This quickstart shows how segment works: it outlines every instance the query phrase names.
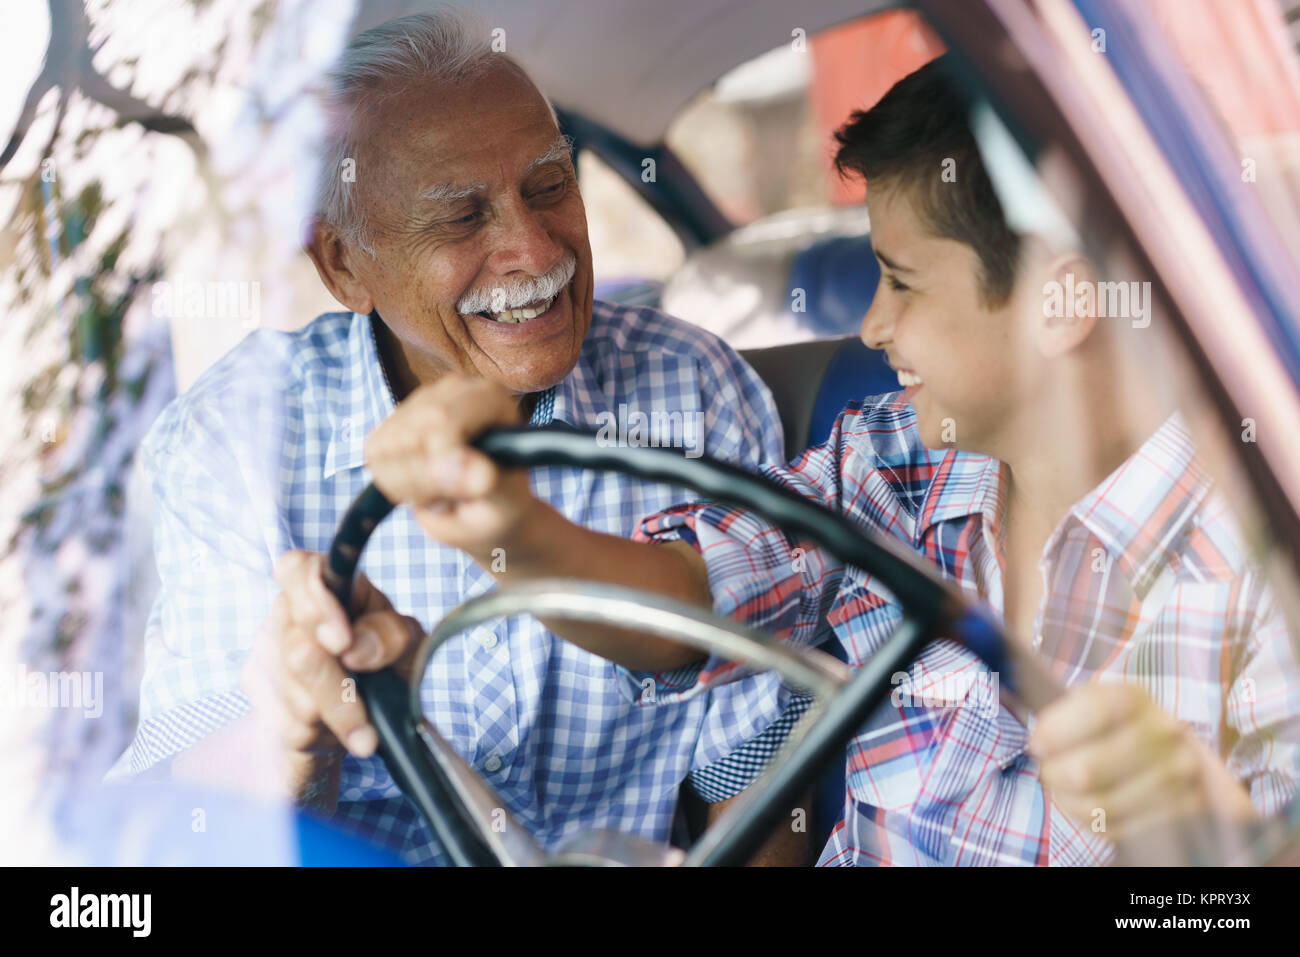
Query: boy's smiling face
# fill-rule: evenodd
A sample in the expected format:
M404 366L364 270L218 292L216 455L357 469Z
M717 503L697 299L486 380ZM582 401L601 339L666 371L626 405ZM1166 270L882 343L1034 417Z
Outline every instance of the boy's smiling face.
M882 268L882 278L862 327L862 339L868 346L884 350L916 412L921 439L928 448L951 446L993 454L1015 414L1013 398L1020 394L1024 369L1022 345L1015 336L1015 295L1002 305L990 306L983 295L981 261L972 246L936 235L919 215L911 194L906 188L890 185L868 189L867 204L870 216L873 246Z

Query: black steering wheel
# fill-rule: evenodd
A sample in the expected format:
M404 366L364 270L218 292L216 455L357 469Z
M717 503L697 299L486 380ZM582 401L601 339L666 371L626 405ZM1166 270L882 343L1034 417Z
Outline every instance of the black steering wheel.
M618 472L643 480L690 488L712 500L752 510L798 540L812 540L832 556L875 577L899 602L904 616L892 637L853 674L839 661L815 649L787 647L740 624L649 592L601 584L550 580L495 590L456 607L423 642L409 686L392 669L353 675L380 740L379 752L399 788L415 803L454 865L659 863L713 866L745 864L809 782L840 760L849 741L892 692L891 676L907 667L930 640L941 636L964 644L997 673L1003 702L1022 718L1046 705L1063 691L1034 658L1004 636L1000 624L912 551L891 539L869 534L850 520L771 481L706 456L688 458L679 450L651 447L606 447L593 435L556 425L491 430L474 444L504 467L567 466ZM492 819L504 805L422 716L418 691L428 659L446 638L481 621L523 612L637 628L779 673L789 682L817 693L818 703L800 722L777 760L698 841L687 856L620 834L581 835L556 858L543 854L520 827L493 828ZM355 500L342 521L329 552L324 582L345 610L349 610L354 577L365 542L394 505L372 484Z

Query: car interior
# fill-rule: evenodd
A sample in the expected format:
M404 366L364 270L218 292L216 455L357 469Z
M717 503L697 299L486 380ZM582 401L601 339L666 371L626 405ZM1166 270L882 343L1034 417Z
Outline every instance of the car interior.
M866 207L860 196L807 203L797 181L776 201L743 206L717 186L729 174L701 168L723 153L714 141L686 150L683 117L708 125L722 93L776 117L794 90L809 102L797 134L826 147L810 76L774 91L745 87L744 68L793 45L853 40L901 10L916 16L930 44L951 43L957 70L971 83L979 144L1013 227L1083 240L1090 253L1148 277L1152 307L1170 320L1146 339L1150 390L1185 412L1253 556L1281 588L1285 613L1300 621L1295 585L1300 559L1300 470L1293 452L1300 362L1300 226L1300 175L1295 162L1242 201L1238 153L1265 156L1264 135L1226 145L1218 125L1237 123L1211 80L1186 81L1171 58L1147 50L1112 0L1041 4L1042 23L999 18L994 4L947 0L822 0L802 10L793 29L789 0L754 0L720 17L716 5L615 0L587 7L586 30L558 29L543 4L481 0L475 11L489 22L505 23L514 54L553 101L593 220L604 212L580 157L592 157L676 245L666 260L596 271L596 298L659 309L719 336L750 363L773 395L791 461L825 439L847 404L901 388L884 352L866 347L858 330L882 283ZM818 692L820 702L753 794L738 799L721 826L706 827L706 805L683 789L673 848L654 848L610 834L579 836L553 861L512 828L505 838L483 824L500 801L418 712L419 693L390 670L354 676L375 721L392 776L458 864L743 864L796 796L813 792L810 846L816 856L845 806L844 744L888 694L888 675L907 669L942 631L1015 679L1028 711L1055 699L1062 686L932 566L844 517L722 463L684 459L663 448L598 449L586 437L544 428L499 430L481 437L478 447L504 465L595 468L684 487L757 512L884 582L904 610L902 622L869 667L850 673L848 653L833 635L817 649L790 650L733 622L628 590L547 583L492 592L461 604L423 640L420 663L462 630L495 616L567 612L609 625L641 612L647 629L706 650L722 649ZM334 535L325 584L346 609L361 553L393 506L373 484L356 499ZM302 815L295 821L305 864L389 864L397 857ZM1237 863L1300 861L1299 799L1233 845ZM1109 25L1116 74L1102 76L1084 54L1055 69L1047 41L1083 22L1077 8ZM131 568L121 627L141 635L160 579L148 561ZM151 491L135 467L124 498L132 528L151 527ZM936 49L919 43L914 49L852 48L860 60L924 62ZM1219 862L1227 852L1181 844L1158 863ZM402 13L379 3L358 13L355 31ZM1057 178L1050 163L1063 143L1078 161ZM637 38L635 43L591 43L603 30ZM1063 470L1094 465L1084 447ZM1097 109L1126 93L1125 110ZM762 159L760 139L747 144Z

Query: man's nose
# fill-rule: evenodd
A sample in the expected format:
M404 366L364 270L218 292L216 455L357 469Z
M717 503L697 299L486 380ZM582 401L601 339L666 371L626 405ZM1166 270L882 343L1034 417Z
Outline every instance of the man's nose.
M500 276L516 271L538 276L553 267L563 254L563 250L553 237L542 214L521 201L504 210L496 225L495 249L492 256L493 271Z
M863 320L860 337L869 348L882 349L892 341L896 315L896 310L886 301L888 297L880 295L879 287Z

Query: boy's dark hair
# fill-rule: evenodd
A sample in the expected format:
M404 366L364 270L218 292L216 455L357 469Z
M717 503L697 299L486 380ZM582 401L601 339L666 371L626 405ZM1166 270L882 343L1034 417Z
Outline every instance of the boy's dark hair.
M968 121L968 104L951 83L946 56L938 58L896 83L877 104L865 111L855 111L834 136L839 145L834 162L839 174L858 173L871 185L900 186L917 202L919 218L940 236L968 244L978 254L982 268L982 293L988 306L1004 304L1013 289L1020 238L1011 231L984 166ZM949 160L956 181L944 181L945 160Z

